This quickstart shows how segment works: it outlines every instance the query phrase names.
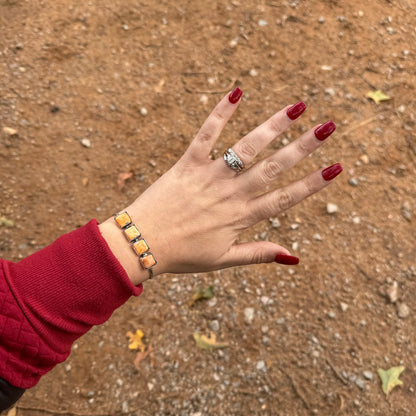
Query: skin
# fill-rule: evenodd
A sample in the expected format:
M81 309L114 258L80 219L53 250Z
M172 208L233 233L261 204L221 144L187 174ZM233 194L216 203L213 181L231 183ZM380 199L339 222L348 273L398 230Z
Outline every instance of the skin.
M287 249L273 242L258 242L236 243L241 233L261 220L274 216L290 208L331 183L322 177L322 169L314 172L304 178L285 187L268 190L270 186L278 177L318 148L323 142L316 139L314 132L318 125L269 157L253 163L263 149L294 123L286 114L288 106L275 114L236 143L232 148L248 168L238 173L229 168L221 157L211 161L210 153L228 120L236 110L240 102L231 104L227 95L217 105L204 123L187 150L177 163L154 183L129 206L121 210L128 212L146 240L158 263L154 268L154 276L164 273L190 273L205 272L234 266L273 262L277 254L291 255ZM136 285L148 279L149 272L141 268L135 255L112 217L100 224L100 229L110 248L126 271L131 281Z

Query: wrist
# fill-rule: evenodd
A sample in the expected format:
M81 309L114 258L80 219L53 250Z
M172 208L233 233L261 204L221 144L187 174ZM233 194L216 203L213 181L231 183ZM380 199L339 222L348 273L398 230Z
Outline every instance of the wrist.
M108 219L99 225L100 232L114 255L120 263L126 272L131 282L136 286L149 279L149 270L144 269L141 265L138 257L134 252L123 234L122 230L117 226L113 217Z

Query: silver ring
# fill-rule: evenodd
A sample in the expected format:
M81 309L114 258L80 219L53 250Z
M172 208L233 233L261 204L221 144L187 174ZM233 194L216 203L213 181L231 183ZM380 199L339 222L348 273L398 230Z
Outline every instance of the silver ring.
M230 147L228 150L224 152L224 159L227 166L236 171L239 172L244 169L244 165L240 158L237 155Z

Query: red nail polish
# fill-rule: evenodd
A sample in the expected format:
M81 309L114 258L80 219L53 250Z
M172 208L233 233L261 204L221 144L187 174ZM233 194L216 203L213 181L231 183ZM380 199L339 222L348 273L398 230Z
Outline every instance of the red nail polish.
M281 254L277 254L275 258L275 262L280 264L289 265L297 265L299 262L299 258L294 256Z
M333 165L326 168L322 171L322 176L324 180L329 181L333 179L341 173L343 169L340 163L337 163Z
M336 127L335 123L331 122L333 121L329 121L316 128L314 133L316 138L321 141L325 140L327 138L335 131Z
M238 102L241 97L243 93L241 89L237 87L235 87L233 91L229 94L229 102L232 104L234 104Z
M303 102L298 102L298 103L294 105L287 110L287 116L292 120L294 120L298 118L306 109L306 104Z

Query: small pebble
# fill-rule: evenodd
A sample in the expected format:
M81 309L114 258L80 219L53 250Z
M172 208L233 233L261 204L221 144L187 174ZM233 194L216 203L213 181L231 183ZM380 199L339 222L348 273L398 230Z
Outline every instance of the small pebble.
M89 139L84 138L84 139L81 140L82 147L83 146L87 148L90 148L91 147L91 143Z
M322 24L325 22L325 18L322 16L320 16L318 20L319 23Z
M218 320L215 320L211 321L209 325L212 331L217 332L218 332L220 328Z
M393 282L389 287L386 292L386 294L390 302L394 304L395 303L396 303L399 297L398 290L398 283L395 281L393 281Z
M409 317L410 313L410 308L404 303L400 303L398 306L397 312L399 317L400 318L404 319L408 317Z
M253 68L253 69L250 70L249 75L253 77L254 77L258 76L258 72L257 70Z
M320 234L319 233L315 233L313 236L313 238L317 241L322 241L322 238Z
M363 154L363 155L360 156L360 160L365 164L368 164L369 163L369 159L368 155Z
M359 377L357 377L355 381L355 384L362 390L366 389L365 388L365 381Z
M338 212L338 206L335 204L331 203L327 203L327 207L326 207L328 215L329 214L333 214L337 212Z
M258 361L256 365L256 369L259 371L266 372L267 370L267 368L265 362L263 360L259 360L261 361Z
M263 27L268 25L268 22L265 20L261 19L258 21L258 25Z
M272 228L275 228L276 229L281 227L281 225L280 221L276 218L269 218L269 222L271 223Z
M343 312L346 312L347 311L349 306L347 306L349 305L343 302L340 302L340 307Z
M146 108L144 107L143 106L140 110L140 114L144 117L147 116L148 112Z
M17 130L9 127L3 127L3 131L6 135L11 136L17 135Z
M292 248L293 250L297 250L299 246L299 243L297 242L293 242L292 244Z
M332 96L335 96L336 93L334 89L332 88L326 88L325 90L325 94Z
M361 222L361 221L360 217L353 217L352 221L353 221L354 224L360 224Z
M329 311L328 313L328 317L331 319L335 319L336 317L336 313L333 311Z
M373 378L373 373L370 371L364 371L363 374L364 378L368 380L372 380Z
M348 182L349 182L350 185L355 187L358 186L358 180L354 178L350 178Z
M253 322L255 310L251 307L248 307L244 309L244 313L245 323L249 325Z

